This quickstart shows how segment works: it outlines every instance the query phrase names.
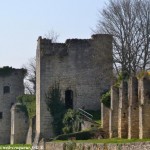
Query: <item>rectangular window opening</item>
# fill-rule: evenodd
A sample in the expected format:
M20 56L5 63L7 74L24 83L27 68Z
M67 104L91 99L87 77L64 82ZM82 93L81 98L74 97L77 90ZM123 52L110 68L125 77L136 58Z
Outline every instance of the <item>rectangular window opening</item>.
M3 113L1 111L0 113L0 119L4 118L3 117Z

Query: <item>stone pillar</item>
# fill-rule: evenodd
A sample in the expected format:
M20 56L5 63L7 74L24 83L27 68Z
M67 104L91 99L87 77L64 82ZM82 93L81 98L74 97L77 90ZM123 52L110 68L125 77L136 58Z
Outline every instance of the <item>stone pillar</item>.
M108 136L109 128L109 111L110 109L103 105L105 104L101 103L101 113L102 127L104 131L105 131L107 136Z
M128 93L127 86L127 82L125 82L123 81L120 86L119 89L119 101L118 116L118 137L121 138L127 138L128 134Z
M109 121L109 138L119 137L118 136L118 114L119 98L119 89L116 87L112 86L111 89L111 102Z
M11 135L10 144L25 144L26 140L27 133L28 131L29 123L27 118L24 113L25 112L23 112L18 108L18 104L16 104L12 106L11 111Z
M138 82L136 77L131 77L128 82L128 106L129 104L128 111L128 139L135 138L139 138L139 110L138 95Z
M147 78L145 77L139 80L138 94L139 98L139 137L140 139L145 138L150 138L150 78Z

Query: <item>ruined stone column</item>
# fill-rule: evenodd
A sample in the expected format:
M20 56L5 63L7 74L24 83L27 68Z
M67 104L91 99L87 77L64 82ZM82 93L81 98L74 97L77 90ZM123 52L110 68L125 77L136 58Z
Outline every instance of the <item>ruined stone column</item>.
M123 81L120 86L119 89L119 101L118 116L118 137L121 138L127 138L128 134L128 93L127 86L127 82L125 82Z
M131 77L128 82L128 105L129 103L128 112L128 139L135 138L139 138L139 110L138 95L138 82L136 77Z
M109 121L109 138L119 137L118 136L118 114L119 98L119 88L112 86L111 89L111 102Z
M10 135L11 133L10 137L11 136L10 140L10 144L25 144L26 140L26 138L28 130L29 124L28 119L25 115L24 112L22 112L18 106L20 106L20 104L16 103L18 104L14 104L11 109L11 131Z
M108 136L109 128L109 113L110 109L103 105L105 104L101 103L101 115L102 127L105 132L106 132L106 136Z
M150 138L150 78L147 78L145 77L139 80L138 94L139 98L139 137L140 139L145 138Z

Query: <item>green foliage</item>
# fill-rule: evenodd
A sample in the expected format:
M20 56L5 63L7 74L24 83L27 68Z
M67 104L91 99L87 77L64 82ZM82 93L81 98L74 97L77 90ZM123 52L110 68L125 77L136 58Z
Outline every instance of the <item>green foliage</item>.
M115 87L119 87L122 81L123 81L123 77L122 73L119 73L116 83L114 85Z
M0 68L0 76L7 76L11 75L12 72L16 70L15 69L11 67L7 66L2 67L4 68ZM22 68L22 73L25 75L27 73L26 69Z
M129 77L128 73L124 72L125 73L119 73L116 83L114 85L115 87L119 87L122 81L128 81Z
M80 131L80 124L83 123L82 117L81 116L79 112L79 111L71 109L68 109L68 110L64 116L63 121L63 123L65 127L63 129L64 134L65 133L69 133L76 132Z
M72 141L69 141L65 143L65 150L75 150L76 148L76 143Z
M51 115L52 115L53 119L52 125L55 133L57 135L62 134L63 123L62 122L63 117L66 111L65 106L61 99L61 91L59 86L60 85L55 83L55 85L51 88L49 88L48 92L46 94L46 98L47 108Z
M150 71L146 71L144 70L142 71L137 74L137 78L140 79L144 77L150 77Z
M104 93L101 98L101 102L107 107L110 108L111 97L110 94L111 94L109 90L108 92Z
M84 132L80 132L65 134L57 136L54 140L68 140L72 138L75 138L77 140L83 140L92 139L90 138L94 137L95 133L90 131L82 131Z
M94 117L92 118L93 120L94 121L99 125L96 126L101 127L101 111L99 110L84 110L89 113Z
M11 74L15 69L11 67L7 66L2 67L4 68L0 68L0 76L7 76Z
M94 117L92 118L95 122L96 121L101 119L101 111L99 110L84 110L89 113Z
M19 106L20 109L24 112L25 112L26 116L28 116L30 120L31 119L36 115L36 100L35 95L23 94L25 95L20 96L17 98L18 100L22 105Z

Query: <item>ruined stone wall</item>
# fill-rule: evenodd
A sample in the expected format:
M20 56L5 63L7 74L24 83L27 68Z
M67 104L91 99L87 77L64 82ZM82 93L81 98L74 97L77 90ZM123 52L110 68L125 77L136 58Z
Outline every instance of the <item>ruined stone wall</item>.
M117 134L113 134L115 130L115 133L118 132L118 137L121 138L129 138L127 139L135 138L139 138L141 139L146 138L150 138L150 123L149 125L150 119L150 78L148 77L143 77L140 79L138 81L136 77L131 77L128 81L124 82L124 80L121 84L119 88L111 87L111 105L110 110L103 109L104 107L102 103L102 126L104 130L108 128L109 128L109 136L110 138L115 137L117 137ZM108 113L110 113L109 118L109 124L107 119ZM119 94L117 92L119 89ZM118 99L118 95L119 95L119 100Z
M23 70L15 69L11 74L6 76L1 76L0 74L0 117L1 115L0 124L0 144L9 144L10 142L11 124L11 114L10 110L13 104L16 103L16 97L24 93L24 89L23 82L24 74ZM7 85L7 87L4 93L4 87L6 87ZM8 89L9 86L9 91Z
M29 126L29 121L27 117L19 108L20 104L16 104L12 106L11 111L11 135L10 144L24 144L26 143L26 139Z
M53 86L55 82L59 83L61 91L61 98L65 103L65 90L72 90L73 94L73 108L78 109L78 108L91 109L100 109L100 105L99 101L100 93L110 85L110 77L112 74L112 37L109 35L93 35L92 39L82 40L76 39L68 40L64 43L53 43L49 40L40 38L38 39L37 56L37 93L36 97L37 99L37 124L38 124L36 129L38 134L39 132L44 137L48 137L53 136L52 132L51 123L52 119L48 111L47 112L47 107L45 101L45 94L48 90L49 87Z
M140 85L139 92L139 117L140 121L139 128L140 132L139 135L140 139L145 138L150 138L150 122L149 124L150 120L150 79L148 78L143 78L139 80L139 87Z
M119 137L118 136L118 115L119 99L119 89L116 87L112 86L111 89L111 104L109 114L110 112L109 117L109 138Z
M139 109L138 94L138 81L136 77L133 77L129 79L128 84L128 136L129 140L131 138L139 138Z
M82 149L87 150L149 150L150 148L150 142L141 142L129 143L121 144L117 144L113 143L115 144L109 143L111 144L96 143L98 144L90 143L75 143L70 141L70 142L61 143L55 142L44 142L46 143L42 142L40 146L39 144L39 150L41 150L40 148L42 147L43 149L43 146L45 150L64 150L73 149L78 150Z
M127 82L122 82L119 88L119 101L118 116L118 137L121 138L127 138L128 134L128 87Z
M101 103L101 126L105 132L106 133L106 137L110 136L109 135L109 123L110 119L109 112L110 114L110 109L103 105L105 104Z

